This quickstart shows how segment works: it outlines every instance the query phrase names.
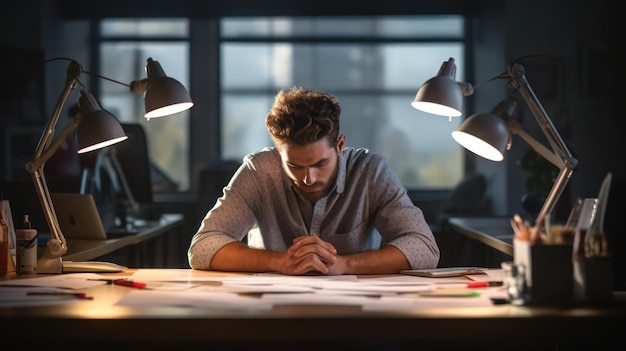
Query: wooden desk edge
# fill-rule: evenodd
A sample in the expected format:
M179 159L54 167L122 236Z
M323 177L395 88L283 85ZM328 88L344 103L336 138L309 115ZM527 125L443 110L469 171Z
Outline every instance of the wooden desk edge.
M170 230L183 222L183 214L169 214L163 214L162 219L155 225L136 234L113 239L108 239L100 244L63 256L63 259L69 261L87 261L113 252L124 247L134 245L149 240ZM75 240L67 239L68 247L75 251L76 246L91 246L88 244L93 244L93 241L79 240Z
M511 227L507 219L499 217L479 217L475 218L471 217L452 217L447 220L450 227L473 239L481 242L499 251L508 255L513 256L513 245L505 242L494 235L485 232L481 229L473 227L466 221L477 220L492 220L497 224L503 223L506 227L501 228ZM513 234L511 228L511 237Z

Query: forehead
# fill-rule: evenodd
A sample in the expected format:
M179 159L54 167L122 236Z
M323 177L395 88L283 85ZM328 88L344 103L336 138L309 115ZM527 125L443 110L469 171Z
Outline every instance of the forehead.
M277 147L283 161L300 166L308 166L313 165L324 159L331 157L335 153L335 149L329 145L326 139L324 139L305 145L300 145L282 144Z

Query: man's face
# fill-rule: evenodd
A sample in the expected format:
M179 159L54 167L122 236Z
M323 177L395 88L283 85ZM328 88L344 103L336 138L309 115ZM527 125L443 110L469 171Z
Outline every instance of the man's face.
M311 201L315 201L326 195L337 173L338 165L338 156L343 151L345 142L345 136L341 134L336 147L330 147L326 138L304 146L296 145L289 145L285 144L277 145L277 149L281 156L283 168L286 173L293 182L301 194Z

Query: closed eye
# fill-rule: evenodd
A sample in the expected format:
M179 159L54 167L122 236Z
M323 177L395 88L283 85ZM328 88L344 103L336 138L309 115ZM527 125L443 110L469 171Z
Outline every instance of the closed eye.
M295 169L314 168L321 168L325 166L328 163L329 159L327 158L325 158L312 165L308 166L302 166L287 162L286 161L287 166L291 169Z

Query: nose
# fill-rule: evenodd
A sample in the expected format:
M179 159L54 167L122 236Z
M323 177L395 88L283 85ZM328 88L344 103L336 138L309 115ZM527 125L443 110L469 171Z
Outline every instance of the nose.
M312 170L311 169L307 169L304 174L303 183L308 186L313 185L315 182L315 177Z

